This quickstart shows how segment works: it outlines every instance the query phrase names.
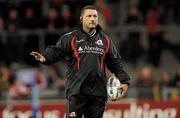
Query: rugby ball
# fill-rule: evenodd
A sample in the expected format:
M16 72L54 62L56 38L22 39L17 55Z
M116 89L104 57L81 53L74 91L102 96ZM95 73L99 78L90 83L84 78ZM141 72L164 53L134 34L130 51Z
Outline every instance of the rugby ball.
M121 84L119 80L115 75L112 75L108 78L107 83L107 93L110 100L114 101L118 100L121 96L121 91L120 86Z

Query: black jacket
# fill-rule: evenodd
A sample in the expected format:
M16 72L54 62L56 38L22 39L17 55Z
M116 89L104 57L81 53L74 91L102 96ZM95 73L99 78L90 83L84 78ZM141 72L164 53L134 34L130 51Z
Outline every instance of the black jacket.
M51 64L60 60L64 59L66 60L68 64L66 74L67 74L66 87L66 97L70 96L71 95L85 93L83 94L88 94L100 96L106 96L107 94L106 89L106 85L107 81L105 75L105 65L106 65L108 69L116 75L122 83L127 83L127 85L130 78L129 77L123 69L121 58L114 45L112 41L108 37L105 33L103 33L99 25L96 28L96 33L95 35L91 37L90 35L86 33L79 27L71 32L67 33L60 37L59 41L57 42L56 46L49 46L43 53L46 59L47 60L45 64Z

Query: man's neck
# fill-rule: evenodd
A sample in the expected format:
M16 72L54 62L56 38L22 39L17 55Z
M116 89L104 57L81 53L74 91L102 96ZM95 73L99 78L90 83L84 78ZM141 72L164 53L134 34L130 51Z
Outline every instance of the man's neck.
M96 29L95 28L91 29L87 28L88 27L83 27L84 32L85 32L90 35L93 35L96 31Z

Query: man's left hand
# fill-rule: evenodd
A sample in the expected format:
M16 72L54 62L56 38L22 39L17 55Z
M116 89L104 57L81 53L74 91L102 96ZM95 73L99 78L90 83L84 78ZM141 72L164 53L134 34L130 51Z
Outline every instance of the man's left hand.
M121 98L124 97L128 89L128 84L121 84L120 87L121 91L122 89L121 95L122 93Z

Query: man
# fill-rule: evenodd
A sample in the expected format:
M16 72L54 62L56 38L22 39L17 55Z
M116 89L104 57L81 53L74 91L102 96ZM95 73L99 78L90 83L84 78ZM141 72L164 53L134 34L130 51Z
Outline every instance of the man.
M107 95L106 86L107 80L105 76L105 65L113 73L115 74L117 78L121 81L122 96L124 96L128 88L129 82L129 77L123 69L120 56L117 51L113 43L106 34L102 32L101 28L98 24L98 14L96 8L92 6L86 6L81 10L81 14L80 19L82 26L78 27L77 29L62 36L57 43L56 46L50 46L41 54L37 52L31 52L31 56L32 55L39 61L45 64L50 64L58 61L64 59L68 62L67 71L66 91L67 105L67 113L66 118L81 118L83 114L85 118L102 118L106 103L107 99Z

